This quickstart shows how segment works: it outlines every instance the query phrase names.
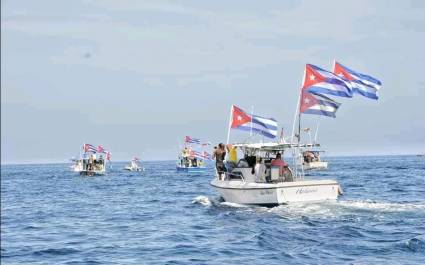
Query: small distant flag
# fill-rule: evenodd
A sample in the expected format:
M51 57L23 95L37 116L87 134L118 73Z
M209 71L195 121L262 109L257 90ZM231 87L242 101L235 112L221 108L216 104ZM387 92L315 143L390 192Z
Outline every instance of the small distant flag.
M97 152L102 153L104 153L105 150L102 145L98 145L97 150Z
M266 118L255 115L251 115L247 113L241 109L233 105L232 108L232 121L231 128L236 129L247 131L252 131L263 135L269 138L275 138L277 135L278 125L276 120L272 118Z
M212 155L205 151L203 153L203 158L208 160L212 160Z
M343 97L352 97L352 93L351 88L347 82L342 78L330 72L311 64L307 64L305 68L305 73L303 85L302 89L303 91L307 90L312 93L317 94L326 94Z
M335 61L334 65L333 72L337 75L346 80L350 85L352 89L353 93L356 93L368 98L378 100L378 92L382 85L381 81L371 76L356 72L341 64Z
M84 152L90 152L95 153L97 152L97 148L94 146L90 144L83 144L83 148Z
M105 150L106 158L106 160L110 161L111 159L111 152Z
M185 136L185 143L201 144L201 140L196 138L193 138L189 136Z
M336 118L335 114L340 105L341 104L323 95L313 94L303 90L300 105L300 112L305 114L309 114L322 115Z

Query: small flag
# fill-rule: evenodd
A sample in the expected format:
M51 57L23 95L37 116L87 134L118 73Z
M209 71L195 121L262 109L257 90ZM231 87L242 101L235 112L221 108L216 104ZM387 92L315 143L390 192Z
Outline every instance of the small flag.
M97 152L102 153L104 153L105 150L102 145L98 145L97 150Z
M326 94L343 97L352 97L352 93L351 88L347 82L342 78L336 75L331 72L324 70L316 66L310 64L306 64L305 73L303 85L302 89L303 91L307 90L312 93L317 94Z
M83 148L84 152L90 152L95 153L97 152L97 148L94 146L90 144L83 144Z
M300 112L305 114L309 114L322 115L336 118L335 114L340 105L341 104L323 95L313 94L303 90L300 105Z
M185 136L185 143L201 144L201 140L196 138L193 138L189 136Z
M368 98L378 100L378 91L382 85L381 81L373 77L363 74L354 71L348 68L337 62L335 62L333 72L337 75L346 80L350 85L352 89L353 93L356 93Z
M247 131L252 131L263 135L269 138L275 138L277 135L278 125L276 120L272 118L266 118L255 115L250 115L245 112L241 109L233 105L232 108L232 121L231 128L236 129Z

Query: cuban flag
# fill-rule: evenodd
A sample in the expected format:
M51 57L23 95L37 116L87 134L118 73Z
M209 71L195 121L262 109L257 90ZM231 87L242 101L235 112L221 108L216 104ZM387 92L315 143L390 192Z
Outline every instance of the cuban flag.
M323 95L313 94L303 90L300 105L300 112L305 114L309 114L322 115L335 118L335 114L341 103L336 102L333 100Z
M381 81L377 80L377 79L367 75L356 72L348 68L337 62L334 62L334 66L333 70L334 74L335 74L345 79L350 85L352 89L353 93L356 93L368 98L378 100L378 91L382 85Z
M94 146L90 144L83 144L83 148L84 152L91 152L95 153L97 152L97 148Z
M201 144L201 140L199 139L193 138L189 136L185 136L185 143Z
M353 96L351 88L348 82L342 78L338 76L331 72L322 69L316 66L310 64L306 64L305 73L303 85L302 90L308 89L308 91L317 94L327 94L342 97L351 97Z
M102 145L98 145L97 150L97 152L102 153L106 152L105 151L105 150Z
M275 138L277 135L278 125L276 120L272 118L266 118L255 115L250 115L241 109L233 105L232 108L232 119L231 128L236 129L255 132L263 135L269 138Z
M212 155L205 151L203 151L202 155L204 159L211 160L212 160Z
M110 152L106 150L105 149L106 159L106 160L110 161L111 159L111 152Z

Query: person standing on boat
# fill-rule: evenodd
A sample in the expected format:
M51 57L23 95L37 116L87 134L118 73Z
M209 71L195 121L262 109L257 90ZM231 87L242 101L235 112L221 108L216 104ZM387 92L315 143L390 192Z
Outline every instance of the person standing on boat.
M271 165L271 166L275 166L279 167L279 175L282 176L283 176L284 171L284 167L288 166L287 165L287 163L283 160L281 159L281 155L282 154L278 153L276 154L276 158L272 160Z
M256 162L254 169L255 178L255 182L265 182L265 178L266 167L264 163L262 163L262 159L261 157L257 157Z
M234 146L230 144L229 144L225 146L228 152L228 158L226 162L227 169L229 173L233 171L232 170L237 166L238 159L237 161L237 148Z
M220 143L218 146L217 150L216 148L213 154L213 159L217 160L216 161L216 169L220 180L222 180L222 175L226 172L226 168L224 164L224 161L226 154L225 148L223 143Z

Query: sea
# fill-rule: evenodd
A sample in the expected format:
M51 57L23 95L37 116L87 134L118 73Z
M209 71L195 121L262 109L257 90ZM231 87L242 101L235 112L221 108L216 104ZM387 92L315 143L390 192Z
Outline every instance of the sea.
M414 156L370 156L365 157L329 157L329 170L309 172L305 178L335 179L341 184L344 194L336 201L283 205L272 208L240 205L223 201L209 183L213 177L214 171L212 162L209 169L201 173L184 173L176 172L174 161L145 162L146 172L128 172L123 170L124 163L113 163L105 176L81 176L71 171L68 164L18 165L1 165L1 264L239 264L425 264L425 158Z

